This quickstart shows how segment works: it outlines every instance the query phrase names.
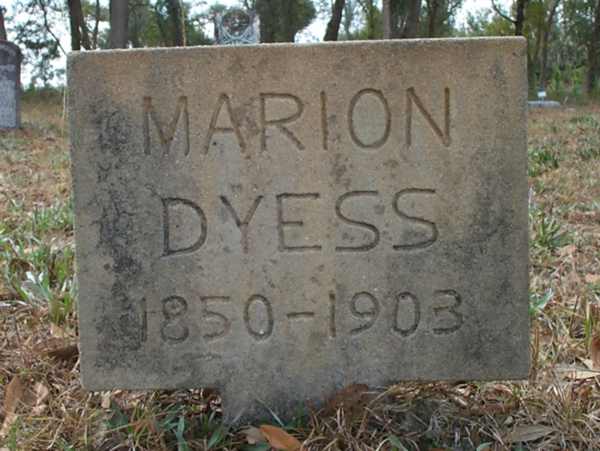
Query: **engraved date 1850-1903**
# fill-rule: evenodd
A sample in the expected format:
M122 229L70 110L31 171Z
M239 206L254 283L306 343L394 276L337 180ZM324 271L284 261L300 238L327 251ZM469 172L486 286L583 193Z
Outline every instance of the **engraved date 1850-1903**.
M283 307L278 311L277 303L260 294L252 294L237 307L236 300L229 296L200 296L191 300L178 295L173 295L160 300L160 310L143 313L160 315L157 331L148 331L148 321L144 322L144 336L155 333L159 334L163 342L170 344L182 343L189 339L191 330L200 330L200 337L192 337L207 342L228 338L236 322L241 322L243 330L256 342L264 342L276 335L280 321L294 321L310 322L320 315L326 315L326 320L319 323L326 326L326 335L331 339L345 334L354 337L383 329L400 338L407 338L421 330L439 337L459 331L464 322L463 301L459 293L452 289L434 290L429 296L422 296L406 291L381 296L367 291L357 292L345 299L337 299L335 292L331 291L326 302L322 303L318 311L303 310L285 311ZM340 315L348 315L342 322ZM339 323L344 323L343 330Z

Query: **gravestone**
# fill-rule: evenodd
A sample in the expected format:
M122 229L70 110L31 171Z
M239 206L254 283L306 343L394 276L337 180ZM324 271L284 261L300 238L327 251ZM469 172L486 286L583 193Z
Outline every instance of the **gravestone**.
M376 386L404 380L480 380L526 378L528 371L528 270L526 108L526 42L519 38L362 42L295 46L291 45L112 51L71 54L68 64L70 124L74 181L82 379L86 389L168 389L205 386L220 388L227 416L256 415L264 405L285 416L301 401L322 399L353 382Z
M260 42L260 36L258 18L257 14L253 11L246 11L240 8L229 8L223 12L215 15L214 23L215 35L215 43L221 45L231 45L256 44Z
M14 43L6 41L0 41L0 129L5 128L16 128L20 127L20 68L22 57L20 50Z

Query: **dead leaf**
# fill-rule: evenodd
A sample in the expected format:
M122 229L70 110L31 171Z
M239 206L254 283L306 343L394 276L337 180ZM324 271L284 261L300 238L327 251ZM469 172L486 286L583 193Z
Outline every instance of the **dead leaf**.
M75 343L64 347L59 348L51 350L46 353L48 356L59 360L68 361L73 359L78 356L78 347Z
M600 371L595 371L593 370L575 366L566 366L557 368L557 372L561 373L565 379L582 380L596 377L600 377Z
M297 439L279 427L268 425L260 425L260 431L272 447L277 450L288 451L299 451L302 445Z
M251 426L241 431L241 433L245 435L247 443L253 445L260 443L264 443L267 441L260 429L252 426Z
M524 426L518 426L503 439L507 443L525 442L537 440L555 431L551 427L540 425L526 425Z
M586 274L584 278L586 283L591 284L595 284L600 282L600 275L596 274Z
M328 416L333 415L339 409L343 409L347 418L355 416L355 414L362 414L364 408L372 398L368 393L368 386L364 384L351 384L336 393L326 402L324 414Z
M101 407L104 409L109 409L111 405L111 392L109 391L102 393L101 398Z
M46 399L48 398L50 393L48 387L44 384L38 381L34 388L34 395L35 403L31 414L39 416L46 410L47 406L45 403Z
M67 332L61 327L51 322L50 327L50 332L53 337L60 338L68 338L69 336Z
M563 247L558 250L559 255L564 256L570 255L574 253L577 249L577 246L572 244Z
M590 353L592 364L592 369L596 370L600 370L600 334L597 334L593 337L590 348Z
M18 404L23 400L25 393L25 388L19 376L15 376L7 386L5 391L4 408L4 412L5 416L4 421L0 430L0 437L5 437L8 433L12 424L16 418L16 412Z

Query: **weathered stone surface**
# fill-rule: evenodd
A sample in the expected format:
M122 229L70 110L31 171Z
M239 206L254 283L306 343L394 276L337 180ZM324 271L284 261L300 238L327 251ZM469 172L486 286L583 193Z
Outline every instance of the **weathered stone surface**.
M0 41L0 128L18 128L20 125L20 68L22 56L19 48L11 42L5 41Z
M322 398L348 383L359 382L375 386L401 380L444 380L525 378L528 370L526 119L526 72L525 40L499 39L400 41L299 46L286 45L76 53L69 57L69 110L71 125L83 383L88 389L139 388L220 387L229 416L264 405L284 413L297 402Z

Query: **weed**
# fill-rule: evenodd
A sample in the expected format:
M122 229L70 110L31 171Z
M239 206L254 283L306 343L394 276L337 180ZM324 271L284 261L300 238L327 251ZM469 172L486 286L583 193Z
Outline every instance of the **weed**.
M544 294L530 293L529 298L529 312L531 316L535 316L539 314L543 310L553 297L553 289L548 289Z
M575 116L569 119L569 123L584 127L588 127L596 129L600 129L600 122L596 116L588 114L581 115Z
M558 220L551 214L547 214L543 211L535 208L530 211L529 217L530 223L530 237L532 246L536 249L551 252L568 243L570 238L568 234L562 227Z
M529 164L528 173L530 177L536 177L544 173L549 170L557 169L559 166L559 159L556 150L549 146L544 146L540 147L536 147L530 148L528 152L529 158Z

